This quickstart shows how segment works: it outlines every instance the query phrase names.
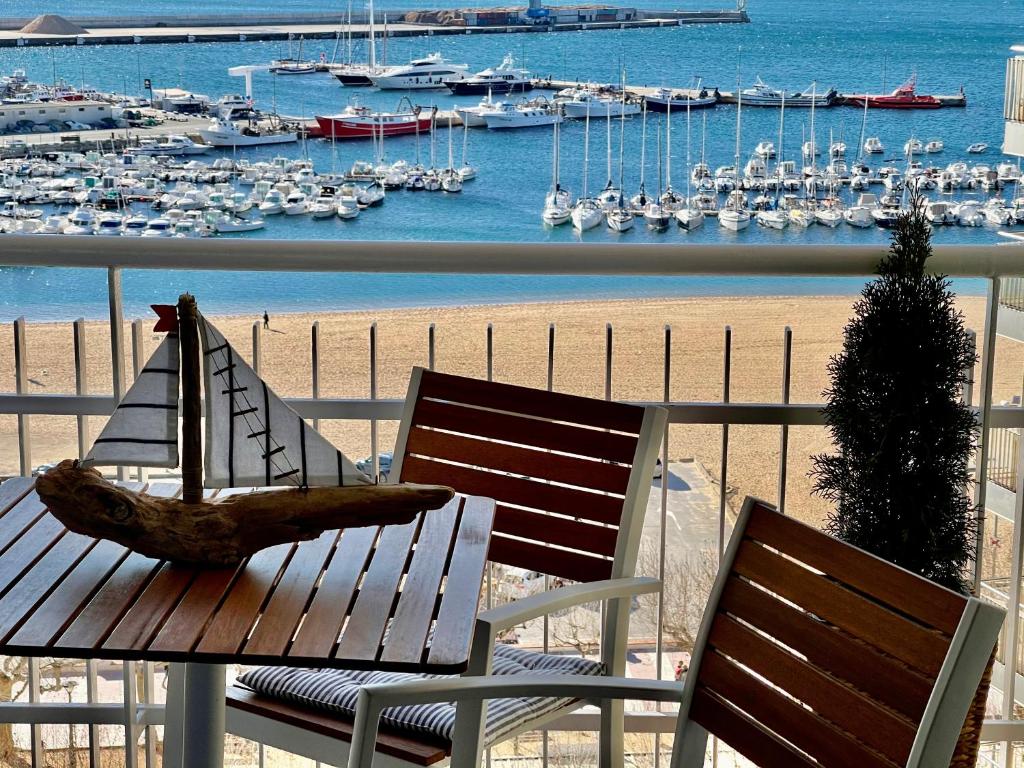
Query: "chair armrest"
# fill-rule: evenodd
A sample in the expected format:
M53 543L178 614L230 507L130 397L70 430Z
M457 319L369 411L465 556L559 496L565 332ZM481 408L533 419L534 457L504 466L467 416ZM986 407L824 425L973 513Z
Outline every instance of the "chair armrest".
M496 698L529 697L583 698L590 699L632 699L679 703L682 696L683 687L679 682L631 679L616 677L559 675L517 675L496 677L464 677L429 679L365 686L359 692L353 729L348 768L370 768L375 746L379 720L382 710L388 707L443 702L479 701Z
M632 577L575 584L549 590L482 612L478 618L477 631L492 632L492 638L499 632L524 622L562 609L592 602L658 592L661 588L661 582L657 579L646 577Z

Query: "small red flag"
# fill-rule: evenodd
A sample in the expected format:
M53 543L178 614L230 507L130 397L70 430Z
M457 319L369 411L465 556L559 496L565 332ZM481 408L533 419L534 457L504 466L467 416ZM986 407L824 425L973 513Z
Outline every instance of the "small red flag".
M158 320L152 332L176 332L178 328L177 307L174 305L150 305L158 316Z

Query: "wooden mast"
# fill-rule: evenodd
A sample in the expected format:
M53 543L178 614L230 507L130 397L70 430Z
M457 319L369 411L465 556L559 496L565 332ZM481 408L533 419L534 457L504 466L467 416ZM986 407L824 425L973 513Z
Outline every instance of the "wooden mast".
M194 297L186 292L178 298L178 329L181 352L182 412L181 466L183 486L182 500L189 504L197 504L203 500L203 468L201 434L201 383L200 348L198 330L198 312Z

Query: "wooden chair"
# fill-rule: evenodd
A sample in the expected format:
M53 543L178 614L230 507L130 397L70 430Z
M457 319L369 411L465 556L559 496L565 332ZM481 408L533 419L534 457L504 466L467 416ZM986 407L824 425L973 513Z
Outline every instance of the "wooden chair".
M589 602L605 603L600 652L607 675L624 675L631 601L635 595L659 591L660 582L649 578L633 578L654 469L667 418L667 411L442 374L417 368L413 371L390 474L393 481L445 483L464 493L494 498L498 504L489 555L490 561L577 583L536 594L479 614L467 675L488 675L492 670L495 642L499 634L528 620ZM337 766L345 761L352 722L235 686L228 694L227 728L230 732ZM444 760L450 751L450 742L406 732L382 733L377 748L389 765L430 765ZM477 764L484 744L485 704L476 700L456 709L456 731L469 734L452 761ZM602 710L602 751L609 765L622 760L622 702L607 701ZM533 729L587 702L574 700L543 716L522 722L515 733Z
M953 592L779 514L763 502L747 499L709 599L685 684L625 679L522 678L506 681L475 679L420 681L409 685L369 686L360 692L349 768L369 768L379 713L384 707L445 699L464 703L495 697L530 695L652 700L679 703L672 768L697 768L705 764L707 736L713 734L757 765L775 768L889 768L893 766L947 768L1002 624L1004 610Z

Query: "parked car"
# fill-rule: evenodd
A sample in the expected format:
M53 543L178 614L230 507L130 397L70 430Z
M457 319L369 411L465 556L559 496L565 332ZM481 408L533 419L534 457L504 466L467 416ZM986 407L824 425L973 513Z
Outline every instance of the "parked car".
M390 471L393 457L393 452L387 451L378 454L378 460L379 478L381 482L386 482ZM356 462L357 469L366 474L372 476L372 457L368 457Z
M68 129L73 130L91 130L92 126L91 125L76 121L67 121Z

